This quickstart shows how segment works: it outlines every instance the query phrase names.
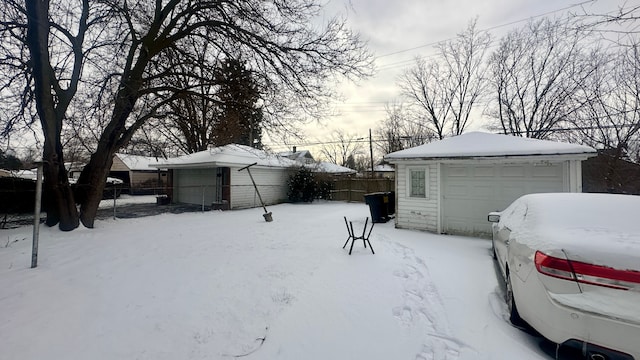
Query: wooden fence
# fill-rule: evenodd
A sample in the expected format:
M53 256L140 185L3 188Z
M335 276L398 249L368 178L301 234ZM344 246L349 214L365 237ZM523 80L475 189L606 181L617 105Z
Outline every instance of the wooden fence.
M347 201L364 202L364 194L378 192L386 192L395 191L395 183L394 179L380 178L342 178L334 181L334 186L331 192L332 200L341 201Z

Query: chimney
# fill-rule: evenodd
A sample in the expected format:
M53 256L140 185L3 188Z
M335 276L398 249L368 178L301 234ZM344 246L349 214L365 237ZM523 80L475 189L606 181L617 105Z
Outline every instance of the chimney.
M293 146L293 151L291 152L295 153L297 149L297 147L295 146Z

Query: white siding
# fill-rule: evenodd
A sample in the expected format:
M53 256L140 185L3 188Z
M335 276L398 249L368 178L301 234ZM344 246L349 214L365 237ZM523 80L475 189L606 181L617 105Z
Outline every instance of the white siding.
M266 205L275 204L286 201L287 197L287 183L288 173L286 169L270 168L259 168L251 167L251 173L262 198ZM231 168L231 201L231 208L234 209L257 207L261 206L260 201L247 171L245 170L239 172L237 168Z
M524 162L512 164L497 164L489 162L478 161L474 164L442 164L442 210L442 232L452 234L486 237L491 237L491 225L487 220L487 214L492 211L501 211L521 195L532 193L569 191L564 177L566 164L562 163L554 163L546 162L538 164L529 162Z
M438 183L439 179L438 168L435 163L423 164L397 164L396 169L396 182L397 186L396 197L397 204L396 209L396 227L401 228L407 228L434 231L437 231L438 207ZM408 168L424 168L427 172L427 193L425 198L420 198L410 197L408 185L409 181L408 176Z
M174 179L174 202L209 206L215 201L216 191L216 168L203 168L201 169L176 169ZM260 168L252 167L251 171L261 196L266 205L277 204L287 200L287 181L288 175L287 170L278 168ZM230 209L238 209L262 206L247 171L238 171L239 167L230 167Z

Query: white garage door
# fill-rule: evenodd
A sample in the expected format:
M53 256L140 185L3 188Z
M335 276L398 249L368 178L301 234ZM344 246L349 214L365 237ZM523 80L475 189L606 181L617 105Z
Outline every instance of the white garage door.
M563 185L563 167L562 163L539 165L529 164L516 165L512 164L494 165L443 165L442 170L442 224L444 233L488 237L491 233L491 227L487 219L488 212L502 210L518 197L527 193L556 192L566 191Z

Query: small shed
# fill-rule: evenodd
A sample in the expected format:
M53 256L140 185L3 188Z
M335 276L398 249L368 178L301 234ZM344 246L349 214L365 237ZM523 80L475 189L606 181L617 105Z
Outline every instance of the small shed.
M131 194L154 194L163 188L163 184L166 182L167 172L165 169L161 169L150 167L158 162L161 158L118 153L114 155L112 166L110 170L109 176L123 181L125 187L128 187Z
M524 194L547 192L582 192L581 173L581 162L596 154L596 150L587 146L480 132L472 132L385 155L385 160L395 165L396 171L395 183L396 193L396 227L426 230L441 233L485 237L491 237L491 227L487 220L488 212L503 210L514 200Z
M291 167L299 167L298 163L292 160L243 145L231 144L223 146L211 148L207 150L179 157L164 160L152 166L170 169L171 187L170 195L173 203L195 204L224 210L257 207L261 205L255 189L246 170L237 171L245 166L256 163L250 170L263 200L267 205L284 202L287 198L287 182Z

